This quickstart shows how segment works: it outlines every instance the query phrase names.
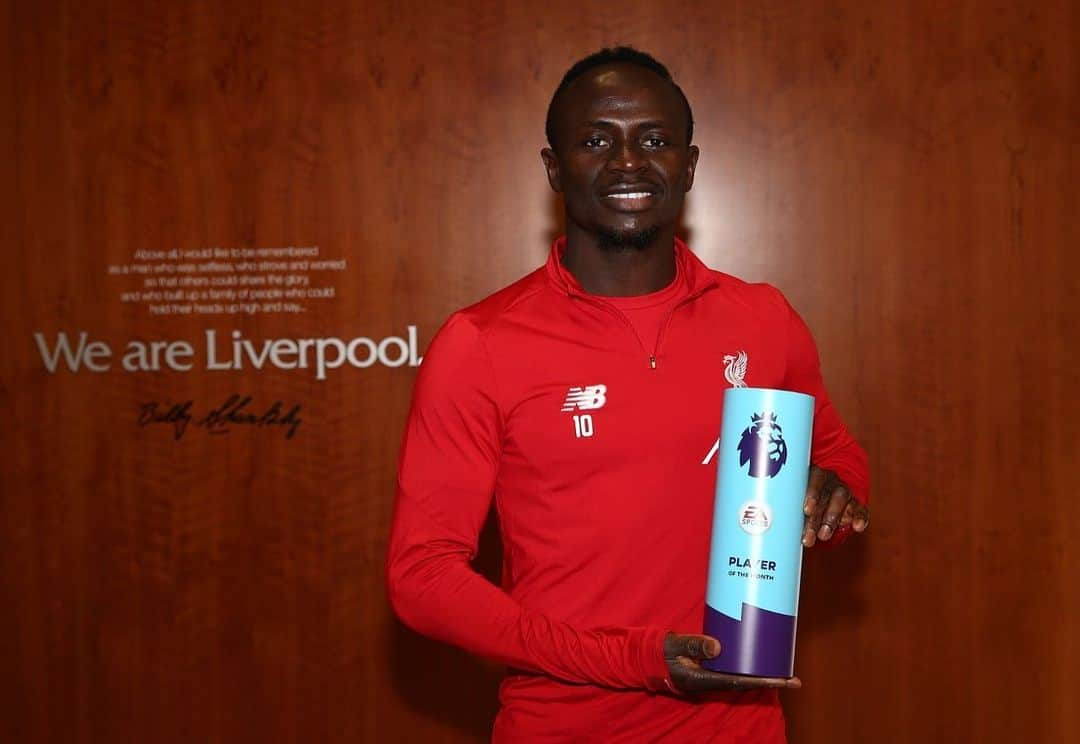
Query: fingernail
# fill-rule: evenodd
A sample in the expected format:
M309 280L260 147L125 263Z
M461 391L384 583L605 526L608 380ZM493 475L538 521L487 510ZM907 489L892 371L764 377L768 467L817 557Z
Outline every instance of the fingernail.
M720 644L717 640L712 640L707 644L706 651L709 658L714 658L719 655L720 651Z
M823 540L828 540L832 535L832 529L827 525L823 525L819 532L819 538Z
M796 677L788 680L788 689L797 689L801 688L802 684L800 679Z
M853 527L856 531L861 532L866 528L867 524L864 519L858 519L853 522Z

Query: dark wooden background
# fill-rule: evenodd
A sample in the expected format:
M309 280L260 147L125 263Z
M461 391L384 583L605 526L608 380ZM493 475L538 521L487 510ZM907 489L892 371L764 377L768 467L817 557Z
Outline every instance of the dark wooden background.
M785 697L792 742L1080 742L1078 615L1078 228L1080 224L1080 7L1065 0L982 2L539 2L70 2L11 0L0 7L0 237L3 260L0 395L0 740L7 742L469 742L486 738L500 670L414 635L393 620L384 596L382 562L392 501L396 452L415 369L342 369L321 383L300 372L46 374L31 334L84 330L118 345L130 338L200 339L206 327L250 337L400 335L414 323L424 346L447 314L520 276L542 262L559 218L539 161L546 101L567 65L603 44L634 43L666 60L694 104L702 163L685 222L692 245L711 266L781 287L815 330L833 398L871 455L875 483L873 527L867 539L807 556L797 668L806 687ZM141 248L266 247L309 244L349 261L337 298L300 317L150 317L142 306L122 305L105 269ZM133 425L137 402L165 397L215 401L236 390L303 401L306 423L294 441L256 430L182 439ZM483 567L495 570L497 537L487 534Z

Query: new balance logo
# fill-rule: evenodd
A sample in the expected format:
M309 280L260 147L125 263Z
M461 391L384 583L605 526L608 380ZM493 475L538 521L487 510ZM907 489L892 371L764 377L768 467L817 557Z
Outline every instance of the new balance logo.
M606 404L607 385L600 384L591 386L569 388L567 396L561 409L562 413L577 410L586 411L600 409Z

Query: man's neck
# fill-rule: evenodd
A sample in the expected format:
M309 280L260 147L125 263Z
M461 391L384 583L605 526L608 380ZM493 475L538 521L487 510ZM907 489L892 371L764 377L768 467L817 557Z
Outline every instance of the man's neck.
M566 250L562 260L564 267L577 279L586 293L604 296L622 297L643 295L661 290L674 280L676 273L674 250L674 228L666 228L660 231L648 245L642 248L630 246L619 248L603 246L599 236L568 224Z

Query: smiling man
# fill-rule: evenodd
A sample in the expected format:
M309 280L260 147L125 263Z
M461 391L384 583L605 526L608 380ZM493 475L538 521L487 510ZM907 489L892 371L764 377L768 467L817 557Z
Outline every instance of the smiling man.
M779 292L707 268L674 233L697 163L691 107L662 64L639 51L621 47L585 57L567 72L550 102L543 160L550 185L564 196L567 234L555 242L546 265L495 295L453 315L434 338L420 370L400 457L399 484L388 559L389 598L400 617L418 631L509 665L494 731L495 741L785 741L777 688L800 686L799 680L743 677L707 671L697 662L724 652L715 640L701 635L715 473L714 451L725 385L783 388L816 396L815 423L804 545L837 540L869 525L867 457L842 424L823 387L815 346L805 325ZM471 569L479 532L494 499L504 543L504 585L496 587Z

